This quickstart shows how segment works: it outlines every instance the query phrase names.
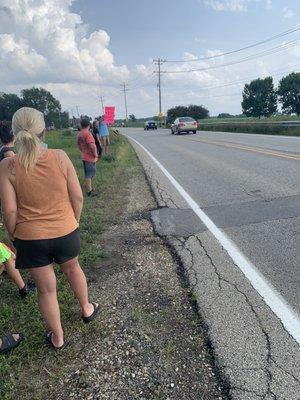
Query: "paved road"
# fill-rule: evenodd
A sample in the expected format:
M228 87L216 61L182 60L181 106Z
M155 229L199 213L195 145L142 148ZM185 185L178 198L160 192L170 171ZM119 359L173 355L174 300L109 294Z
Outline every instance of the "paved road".
M169 172L210 218L236 245L242 252L283 297L296 313L300 313L300 138L258 135L205 132L199 132L195 135L185 135L175 136L164 130L145 132L140 129L127 129L123 132L143 145ZM215 245L210 237L207 241L205 250L202 242L198 239L214 267L213 255L222 268L230 262ZM242 378L244 393L236 391L236 399L250 399L265 395L267 391L258 393L252 388L246 377ZM279 363L297 351L290 373L295 373L294 367L300 368L298 347L294 343L279 351L282 357ZM300 399L300 374L298 368L296 389L291 389L291 382L286 388L292 392L282 399ZM261 357L264 357L264 338L257 333L256 346L249 353L243 348L243 357L251 357L260 346L261 340ZM264 305L258 305L260 300L253 297L253 302L265 316L255 313L255 317L261 327L264 316L269 322L273 317L263 311ZM224 371L229 365L233 384L241 378L232 373L233 367L230 363L228 354L224 356L221 349L220 353L224 360ZM195 257L201 253L191 241L188 249L192 259L191 264L196 264ZM269 326L262 329L263 334L272 336L272 331L279 332L275 320ZM208 317L211 327L217 326L223 330L224 322ZM270 388L268 364L266 359L266 388L269 387L268 395L273 396ZM168 206L180 202L169 188L168 199L174 198ZM220 337L216 337L216 346L225 346ZM254 356L253 368L259 364L259 356ZM228 309L232 309L234 300L234 294L232 300L228 301ZM249 331L254 324L249 316L249 321L242 323L249 324ZM205 235L206 228L199 226L197 230ZM142 155L140 157L145 166L151 164L149 160L144 162ZM235 333L243 336L243 332L237 327ZM284 341L278 332L276 341ZM252 296L251 290L247 288L244 292ZM240 278L236 276L231 280L236 283ZM270 348L269 337L265 346ZM189 208L181 202L181 208ZM204 286L200 290L212 290ZM258 388L264 384L258 380ZM193 275L200 273L200 265L198 273L195 269ZM240 318L240 309L235 318ZM235 359L235 364L244 363ZM152 174L153 165L148 172ZM241 287L246 284L239 281ZM251 313L255 307L251 304ZM156 180L163 180L160 175ZM164 192L160 187L158 193ZM241 340L239 347L244 346ZM167 214L166 219L172 218Z
M177 180L213 221L229 235L243 252L264 274L300 314L300 138L202 132L195 135L172 136L165 129L153 132L130 131L130 135L144 145L164 166Z

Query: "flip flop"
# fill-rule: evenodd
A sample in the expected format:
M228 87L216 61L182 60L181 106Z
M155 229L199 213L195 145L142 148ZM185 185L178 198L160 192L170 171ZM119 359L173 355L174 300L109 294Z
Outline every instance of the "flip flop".
M99 310L99 305L95 304L97 303L92 302L93 308L94 306L94 310L93 312L90 316L86 317L82 315L82 320L83 318L84 323L88 323L94 320L96 317Z
M23 339L23 335L21 334L19 334L19 339L15 340L12 334L9 334L2 337L1 336L2 342L0 349L0 354L6 354L12 350L13 349L19 346L19 345Z
M59 351L62 350L68 346L68 342L65 341L62 346L58 347L55 346L52 340L53 332L51 331L47 333L46 334L46 341L55 351Z

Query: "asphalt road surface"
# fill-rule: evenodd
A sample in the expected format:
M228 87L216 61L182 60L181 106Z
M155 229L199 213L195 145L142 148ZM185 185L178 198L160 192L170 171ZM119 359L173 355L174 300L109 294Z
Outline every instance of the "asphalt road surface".
M124 129L123 133L137 141L151 153L176 180L220 230L225 233L261 274L283 298L297 316L300 316L300 137L288 137L231 133L199 132L195 135L171 135L169 130L145 131L141 129ZM266 363L266 390L258 393L264 384L258 379L254 390L245 377L233 398L242 399L258 398L264 395L272 397L275 392L279 399L300 399L300 381L299 358L295 359L289 371L296 389L280 397L281 386L273 391L269 388L275 383L270 378L271 373L268 369L268 359ZM134 145L144 166L151 164L151 160L143 161L142 151L135 141ZM207 242L206 254L211 260L214 252L214 244ZM289 356L288 352L295 354L295 350L279 350L282 355L282 360ZM221 266L230 262L220 255L218 261ZM198 253L194 244L190 243L189 253ZM279 329L270 327L263 330L264 335L268 335L267 330L274 331ZM233 374L233 384L241 378ZM257 318L260 324L264 317L257 314ZM264 358L263 342L260 356ZM214 328L216 320L212 320L210 325ZM224 369L228 365L225 354ZM220 338L215 341L218 348ZM181 204L181 209L189 206ZM206 231L199 226L198 231ZM158 175L157 182L163 178ZM263 313L261 304L258 309ZM252 356L254 349L247 356ZM252 367L256 366L258 357ZM229 376L233 369L231 364ZM174 196L169 193L167 198ZM271 320L269 315L265 320ZM188 221L187 214L184 219ZM173 218L167 215L167 219Z
M130 136L136 139L152 153L184 188L214 222L228 234L243 252L261 271L295 309L300 313L300 137L288 137L202 132L195 135L170 135L168 130L146 131L130 131Z

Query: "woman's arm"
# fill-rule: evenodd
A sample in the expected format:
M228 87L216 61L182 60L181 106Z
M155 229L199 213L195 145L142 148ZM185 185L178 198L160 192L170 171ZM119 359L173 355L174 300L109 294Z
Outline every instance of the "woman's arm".
M67 185L70 199L76 220L79 222L80 220L83 204L83 196L81 187L74 167L71 161L65 152L61 150L57 150L58 155L61 163L62 169L66 177L67 181Z
M0 191L1 205L3 216L4 224L8 232L10 239L14 241L14 233L16 228L17 214L17 202L15 190L11 182L14 175L14 158L7 158L2 161L0 167Z

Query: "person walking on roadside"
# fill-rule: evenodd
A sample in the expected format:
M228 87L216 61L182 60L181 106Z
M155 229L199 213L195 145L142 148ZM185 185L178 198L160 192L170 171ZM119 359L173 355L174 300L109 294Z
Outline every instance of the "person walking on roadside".
M23 107L14 114L12 122L12 127L18 146L18 155L3 160L0 165L0 191L4 221L7 231L16 248L16 269L28 269L37 287L39 308L48 328L46 340L55 350L63 349L66 345L60 315L60 310L57 297L56 280L53 263L59 264L69 283L81 307L83 322L89 322L94 319L100 306L89 301L86 277L79 264L78 257L80 246L80 238L78 229L83 203L82 191L73 165L64 151L60 150L48 150L43 143L45 132L45 124L43 114L34 108Z
M92 180L94 179L96 172L96 164L98 157L97 149L93 135L90 131L90 121L87 119L81 119L81 129L78 135L77 140L77 144L81 154L81 158L83 162L85 177L85 184L87 195L88 197L94 195L93 191Z
M99 130L100 138L102 146L103 153L105 156L108 152L108 147L110 143L109 138L109 130L107 124L104 120L104 117L102 117L99 122Z

